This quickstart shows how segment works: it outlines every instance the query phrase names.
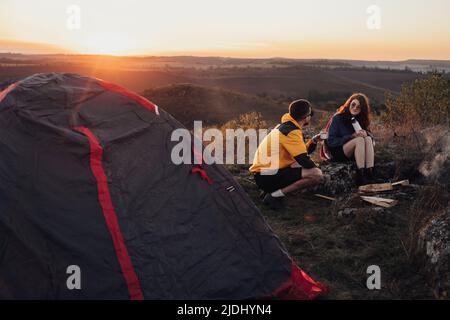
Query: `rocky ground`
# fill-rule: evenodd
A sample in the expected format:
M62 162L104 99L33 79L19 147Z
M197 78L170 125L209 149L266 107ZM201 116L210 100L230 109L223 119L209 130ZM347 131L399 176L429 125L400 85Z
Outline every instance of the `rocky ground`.
M352 177L353 167L348 164L329 164L321 166L325 176L325 184L319 188L285 197L286 208L278 212L269 209L262 204L259 198L259 192L246 166L233 166L229 168L260 209L270 225L302 268L314 277L330 287L329 299L449 299L450 250L450 217L448 189L450 181L441 178L448 173L450 167L448 158L438 157L440 169L431 177L420 172L426 161L433 162L436 155L446 148L434 148L434 156L412 160L409 154L409 160L393 160L389 157L378 156L378 175L384 182L391 182L409 178L411 184L407 186L396 186L393 190L375 194L379 196L398 200L397 204L390 208L384 208L363 201L353 184ZM368 290L366 284L368 276L366 268L371 265L378 265L381 270L381 290ZM320 194L336 198L332 201L318 197L314 194Z

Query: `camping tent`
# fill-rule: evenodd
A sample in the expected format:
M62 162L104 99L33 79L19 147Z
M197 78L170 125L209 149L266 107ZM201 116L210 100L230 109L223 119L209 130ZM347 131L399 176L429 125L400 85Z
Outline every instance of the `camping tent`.
M12 84L0 93L0 298L49 299L228 299L275 298L302 299L313 298L327 289L306 275L292 260L259 211L229 173L221 165L191 164L176 165L171 160L171 150L175 142L170 140L172 130L182 127L180 123L148 100L115 84L74 74L35 74Z

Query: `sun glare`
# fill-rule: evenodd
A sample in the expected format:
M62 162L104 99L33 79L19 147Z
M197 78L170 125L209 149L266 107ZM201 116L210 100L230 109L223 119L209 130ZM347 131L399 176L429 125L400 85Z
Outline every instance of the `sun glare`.
M282 0L276 1L246 0L213 1L203 0L190 1L176 0L171 1L107 0L57 0L0 0L0 51L37 52L67 52L116 55L155 55L169 53L173 55L185 54L251 57L327 58L385 60L398 60L411 58L446 59L450 56L450 21L447 16L450 9L450 0L431 0L425 5L419 0L378 1L381 13L374 18L368 10L370 1L347 0L345 4L333 0L305 1ZM378 21L375 29L368 26L374 19ZM31 48L20 47L20 43L33 44ZM67 10L76 6L78 10Z
M135 47L133 43L126 37L122 36L98 35L93 35L88 37L78 45L74 46L74 50L91 54L121 55L128 55L133 54Z

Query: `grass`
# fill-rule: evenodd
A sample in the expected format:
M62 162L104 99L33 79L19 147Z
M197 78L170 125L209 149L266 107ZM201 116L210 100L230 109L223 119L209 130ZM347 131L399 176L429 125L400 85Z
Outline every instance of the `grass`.
M418 194L410 209L411 214L411 218L409 219L407 232L404 237L405 249L410 259L419 258L418 255L417 241L421 228L435 215L445 209L448 198L440 186L425 186Z
M235 176L239 176L239 181L262 212L268 223L284 244L292 256L304 270L314 278L330 286L329 299L433 299L432 293L420 264L410 259L403 239L409 232L411 216L411 201L407 199L400 200L398 205L380 214L373 214L371 205L361 203L355 218L350 220L339 219L333 214L337 208L333 202L316 197L311 194L301 193L286 197L286 207L283 211L275 212L262 205L257 187L253 184L245 166L230 166L230 170ZM369 265L378 265L381 269L381 290L368 290L366 286L367 275L366 270Z

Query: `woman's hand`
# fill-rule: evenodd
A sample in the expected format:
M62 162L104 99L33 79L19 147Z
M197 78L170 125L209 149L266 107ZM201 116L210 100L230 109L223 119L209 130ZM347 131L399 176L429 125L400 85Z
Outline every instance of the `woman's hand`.
M364 138L368 136L367 132L365 130L361 130L357 132L356 132L352 135L354 138L358 137L362 137Z

